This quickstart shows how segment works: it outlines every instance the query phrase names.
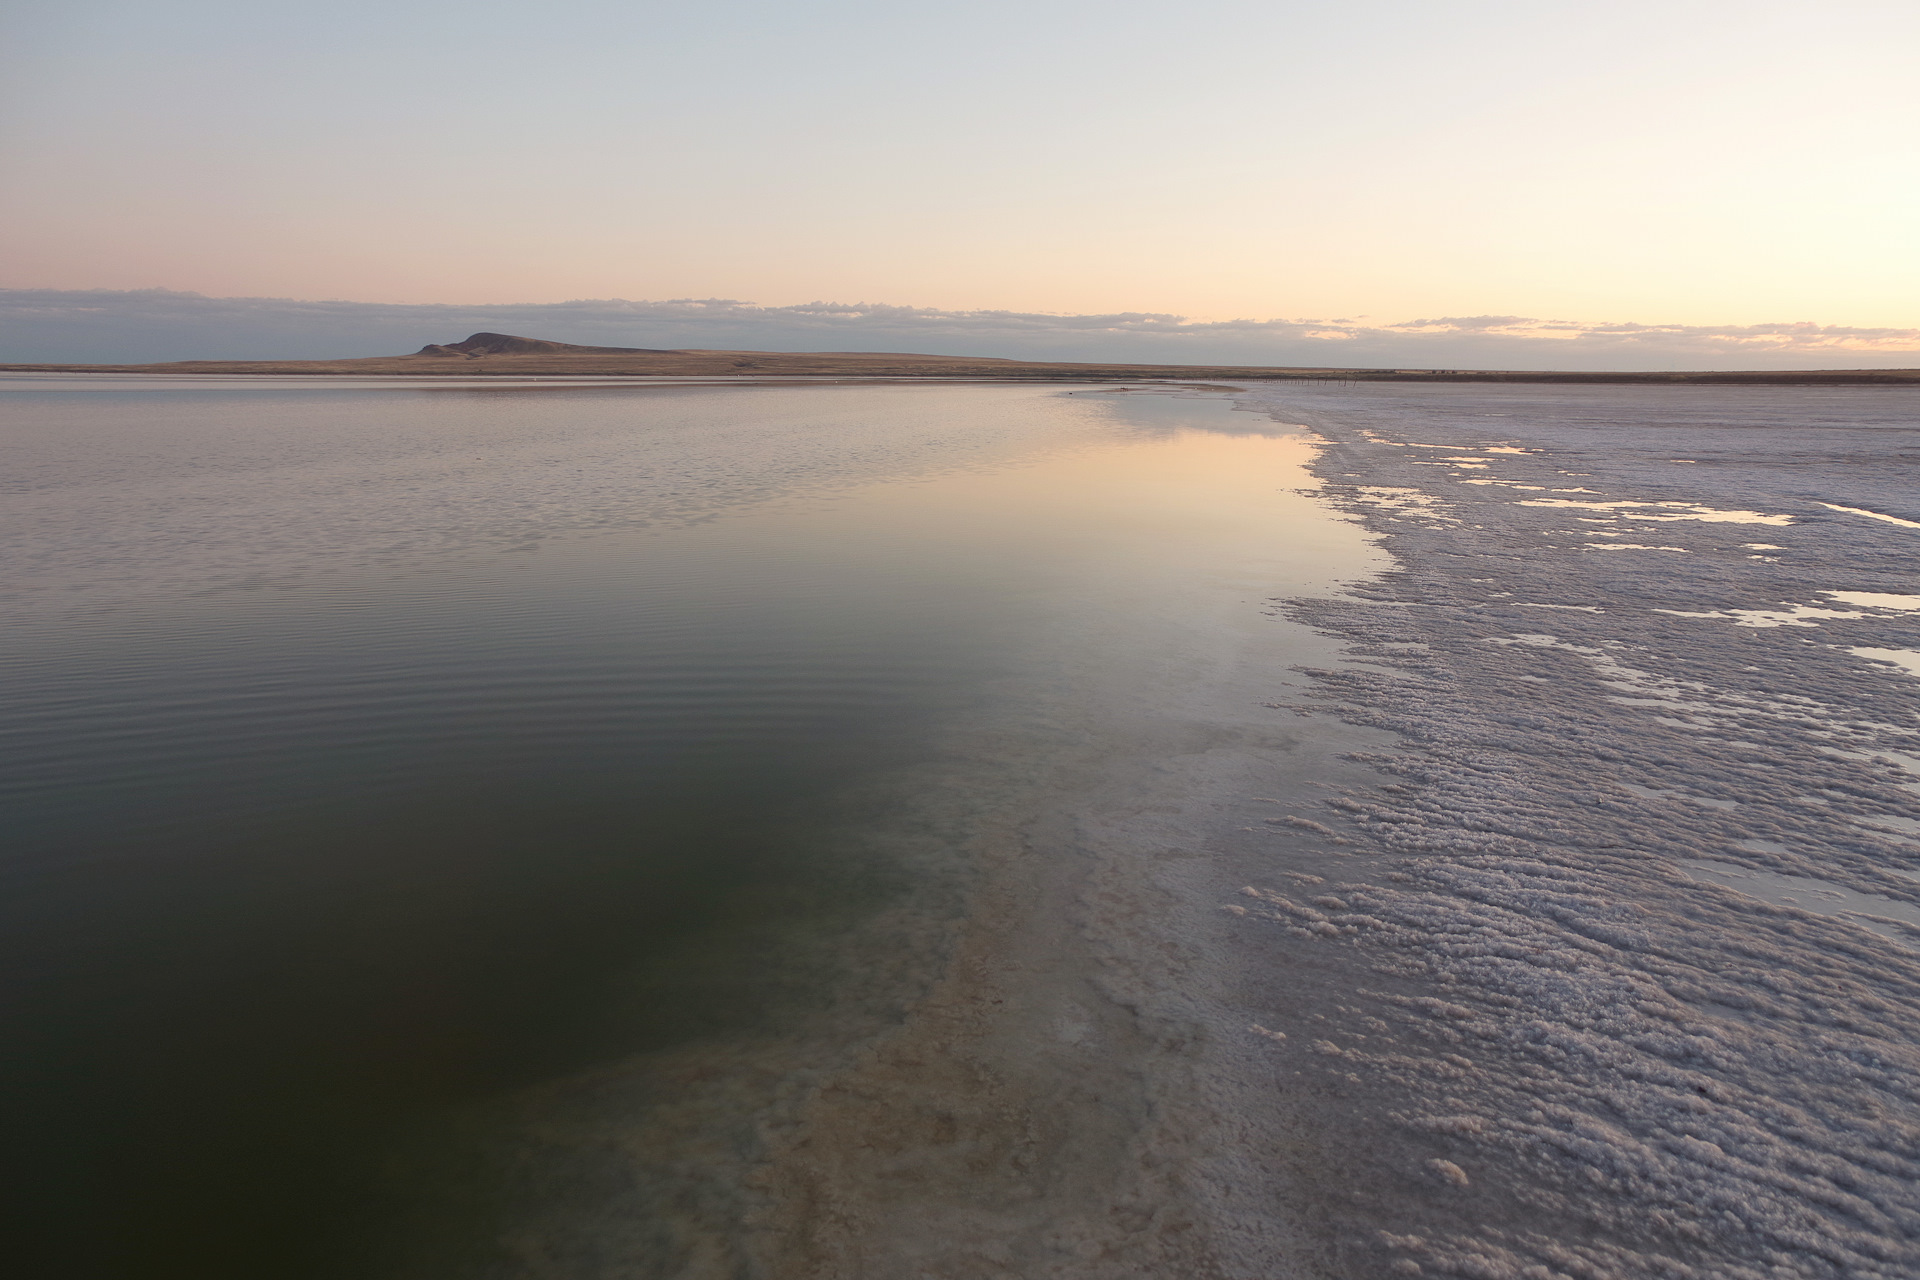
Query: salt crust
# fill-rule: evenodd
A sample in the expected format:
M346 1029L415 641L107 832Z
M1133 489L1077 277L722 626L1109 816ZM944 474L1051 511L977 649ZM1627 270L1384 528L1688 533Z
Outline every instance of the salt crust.
M1332 790L1315 816L1293 815L1272 871L1223 906L1299 969L1271 980L1298 1025L1269 1013L1250 1034L1277 1065L1330 1100L1319 1118L1347 1275L1452 1275L1487 1280L1913 1278L1920 1268L1920 931L1889 917L1862 925L1686 876L1689 859L1834 885L1881 902L1920 903L1920 685L1879 655L1914 649L1915 521L1899 451L1915 444L1910 397L1790 390L1283 387L1248 397L1333 442L1317 466L1330 499L1380 534L1401 568L1339 600L1290 600L1286 611L1348 641L1359 665L1315 671L1318 711L1396 733L1403 746L1368 756L1379 785ZM1522 496L1569 473L1594 479L1593 512L1659 518L1683 555L1594 555L1553 529L1571 504ZM1413 446L1499 459L1487 484L1411 464ZM1762 558L1714 517L1772 525ZM1671 466L1681 436L1693 465Z

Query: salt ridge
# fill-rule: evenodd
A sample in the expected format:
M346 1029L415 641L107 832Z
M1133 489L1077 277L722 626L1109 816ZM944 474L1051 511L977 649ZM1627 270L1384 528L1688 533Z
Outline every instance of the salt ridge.
M1403 746L1370 756L1379 785L1331 791L1315 815L1293 815L1294 856L1223 906L1320 983L1306 1035L1271 1017L1258 1030L1277 1067L1330 1099L1317 1118L1322 1145L1346 1160L1333 1213L1350 1273L1536 1280L1613 1277L1894 1279L1920 1274L1920 936L1920 845L1910 833L1920 767L1920 684L1869 653L1913 647L1913 617L1900 609L1831 609L1814 602L1902 601L1915 590L1908 531L1831 516L1836 496L1898 508L1905 403L1874 396L1505 389L1432 392L1272 388L1247 397L1332 442L1318 466L1330 500L1379 533L1402 567L1345 598L1289 601L1286 611L1348 641L1357 664L1314 671L1319 696L1298 709L1395 732ZM1687 873L1691 862L1829 885L1890 908L1872 922L1765 899ZM1608 513L1603 522L1662 517L1672 548L1611 547L1603 557L1555 526L1569 505ZM1412 446L1498 461L1471 481L1414 462ZM1525 498L1572 475L1586 477L1590 503ZM1756 557L1727 525L1768 524L1772 556ZM1674 429L1686 429L1690 466L1672 467Z

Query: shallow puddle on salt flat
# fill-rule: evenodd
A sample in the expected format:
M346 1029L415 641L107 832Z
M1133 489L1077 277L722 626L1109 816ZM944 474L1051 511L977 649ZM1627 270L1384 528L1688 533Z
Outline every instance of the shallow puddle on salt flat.
M1920 650L1910 650L1868 647L1851 647L1848 651L1858 656L1882 663L1886 663L1898 667L1910 675L1920 678Z
M1794 523L1792 516L1781 514L1766 514L1749 510L1723 509L1676 501L1585 501L1566 499L1523 499L1518 506L1620 511L1619 518L1648 521L1679 521L1688 520L1715 523L1786 525ZM1631 511L1626 508L1658 509Z
M1827 591L1827 595L1851 604L1898 612L1920 612L1920 595L1916 595L1855 591Z
M1832 510L1854 515L1862 516L1909 528L1920 529L1920 523L1886 514L1865 509L1824 502L1819 505L1825 506Z
M1863 894L1823 880L1779 874L1708 860L1682 860L1681 868L1695 879L1712 882L1766 902L1799 907L1810 912L1843 918L1861 927L1903 943L1915 943L1914 936L1883 922L1889 918L1920 929L1920 907L1881 896Z

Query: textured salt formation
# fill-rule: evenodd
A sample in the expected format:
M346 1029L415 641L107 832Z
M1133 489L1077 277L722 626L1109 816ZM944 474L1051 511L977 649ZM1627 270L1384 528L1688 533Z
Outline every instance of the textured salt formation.
M1328 788L1322 805L1288 815L1268 870L1229 904L1249 945L1269 948L1269 975L1247 1032L1288 1094L1312 1102L1347 1274L1521 1277L1915 1277L1920 1264L1920 708L1920 682L1887 655L1916 649L1920 511L1907 469L1920 449L1914 400L1882 392L1283 388L1254 393L1280 420L1310 424L1331 442L1317 467L1331 499L1381 534L1401 568L1339 600L1290 601L1286 611L1350 642L1357 665L1316 672L1319 699L1298 709L1396 732L1403 746L1370 757L1378 785Z

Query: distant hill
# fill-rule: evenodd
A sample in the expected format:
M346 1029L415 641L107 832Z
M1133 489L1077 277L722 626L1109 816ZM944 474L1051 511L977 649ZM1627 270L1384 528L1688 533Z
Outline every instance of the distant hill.
M652 349L579 345L491 332L479 332L456 344L427 344L415 354L429 356L458 356L472 358L501 354L592 355L648 354L679 354L671 349Z

